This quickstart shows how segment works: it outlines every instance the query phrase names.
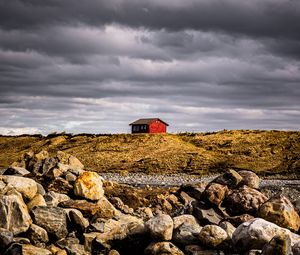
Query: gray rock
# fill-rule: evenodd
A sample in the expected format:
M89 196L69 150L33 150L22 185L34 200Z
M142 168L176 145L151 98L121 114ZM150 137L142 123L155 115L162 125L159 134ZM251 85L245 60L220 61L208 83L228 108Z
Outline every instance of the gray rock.
M151 237L158 240L168 241L172 239L173 227L173 222L172 218L169 215L163 214L156 216L147 221L145 225L149 230Z
M193 203L193 215L198 219L200 223L204 225L207 224L213 224L218 225L221 221L224 218L212 208L208 208L204 206L199 203Z
M37 182L37 193L43 196L47 193L46 192L44 188L41 184Z
M47 231L41 227L37 225L33 224L31 224L30 228L28 230L28 237L31 241L34 244L43 243L47 243L49 240Z
M76 232L77 230L83 232L89 225L89 221L83 217L82 213L79 210L75 209L64 209L67 214L68 221L71 228L73 228Z
M296 242L292 248L293 255L300 255L300 242L297 242L297 244Z
M173 218L174 225L173 236L173 241L176 243L182 244L184 245L196 243L198 242L198 236L202 228L198 223L194 216L190 215L182 215Z
M208 250L202 247L203 246L195 245L189 245L185 247L186 255L225 255L225 253L219 250Z
M234 188L240 184L240 183L243 179L241 175L239 175L239 173L232 169L228 169L224 174L220 175L213 180L214 183L218 183L223 185L227 185L230 188Z
M21 195L17 192L12 191L11 194L4 195L0 196L0 228L3 228L12 232L14 235L26 232L32 222L31 218L28 212L28 210L23 200Z
M9 245L9 244L13 242L13 233L11 231L1 228L0 229L0 251L4 251Z
M237 228L233 234L232 240L234 245L242 251L248 251L246 250L256 249L261 250L265 244L269 243L274 236L279 235L285 235L289 236L291 240L291 244L293 245L300 241L300 236L291 232L287 229L280 227L277 225L260 218L256 218L242 224Z
M30 173L29 171L22 167L10 166L12 167L7 168L3 173L3 175L9 175L22 176L26 175Z
M49 191L44 197L45 201L47 205L47 206L52 207L57 207L59 203L70 200L70 198L69 196L65 194L61 194L53 191Z
M68 233L67 226L66 213L63 208L55 207L35 207L32 211L32 212L34 223L43 228L51 235L55 237L57 239L64 238Z

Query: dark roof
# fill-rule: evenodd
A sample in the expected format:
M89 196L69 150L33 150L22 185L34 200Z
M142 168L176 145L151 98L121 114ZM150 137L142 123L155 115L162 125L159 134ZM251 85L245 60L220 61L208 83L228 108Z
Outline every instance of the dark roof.
M146 118L144 119L139 119L129 124L130 125L142 125L149 124L153 121L158 120L163 123L167 126L170 126L167 123L158 118Z

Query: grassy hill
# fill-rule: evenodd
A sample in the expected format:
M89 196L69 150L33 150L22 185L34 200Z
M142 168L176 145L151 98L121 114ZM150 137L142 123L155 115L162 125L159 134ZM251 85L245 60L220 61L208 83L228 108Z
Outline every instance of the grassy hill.
M205 174L220 172L229 167L236 169L248 169L264 175L273 174L291 174L300 175L300 132L268 131L225 131L205 133L160 134L154 135L145 134L135 135L127 134L105 135L95 135L83 134L77 135L63 134L51 135L44 137L39 135L33 136L26 135L13 137L5 136L0 136L0 168L4 168L21 157L24 152L31 150L38 152L42 150L47 150L51 153L61 150L74 155L80 159L87 169L102 172L118 172L173 173L182 173Z

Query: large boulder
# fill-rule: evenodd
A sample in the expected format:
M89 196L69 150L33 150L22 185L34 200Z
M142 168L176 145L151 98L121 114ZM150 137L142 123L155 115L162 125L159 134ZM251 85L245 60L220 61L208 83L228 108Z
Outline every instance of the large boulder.
M218 206L219 205L221 204L227 194L228 190L228 186L217 183L212 183L208 185L203 194L204 199L205 199L211 203Z
M290 230L280 227L277 225L260 218L256 218L242 224L237 228L233 234L232 240L235 246L239 248L240 250L245 251L253 249L262 249L265 244L269 243L274 236L279 235L286 235L290 237L292 245L300 241L300 236L291 232Z
M218 226L214 225L207 225L203 227L199 235L199 239L202 244L210 248L215 248L222 244L228 237L228 236L225 230Z
M177 243L185 245L195 243L199 242L198 241L198 236L202 228L199 224L194 216L190 215L179 215L181 216L174 217L173 220L174 224L173 237L174 242Z
M244 185L240 188L232 191L226 198L224 201L224 205L229 213L232 215L238 215L246 213L251 214L255 214L260 206L267 200L267 197L262 193L255 189L249 188L250 187Z
M172 218L168 215L164 214L162 214L152 218L146 222L146 226L149 230L151 236L155 239L164 241L168 241L172 239L173 227L173 222Z
M33 219L35 224L43 228L51 235L57 239L64 238L68 233L67 226L66 213L63 208L55 207L47 207L41 206L39 207L35 207L32 211Z
M242 170L237 173L243 178L242 180L242 184L247 186L251 188L258 189L259 189L260 185L260 179L254 172L246 170Z
M263 204L259 209L259 216L282 227L287 228L293 231L298 231L300 227L300 218L293 205L289 200L289 199L282 195L283 194L278 194Z
M165 255L169 254L176 255L184 255L184 253L177 247L173 244L169 242L159 242L157 243L151 243L145 250L144 254L147 255Z
M27 231L32 221L25 203L22 198L21 194L13 190L5 195L0 195L0 228L3 228L12 232L14 235L22 233Z
M74 191L75 195L91 200L99 200L104 195L104 191L102 185L102 179L97 173L93 172L85 172L81 174L80 175L75 182L74 187Z
M20 193L21 193L25 200L26 199L31 199L36 195L37 191L37 183L33 180L29 178L17 176L12 176L8 175L6 176L0 176L0 180L1 180L8 186L13 188L19 192Z

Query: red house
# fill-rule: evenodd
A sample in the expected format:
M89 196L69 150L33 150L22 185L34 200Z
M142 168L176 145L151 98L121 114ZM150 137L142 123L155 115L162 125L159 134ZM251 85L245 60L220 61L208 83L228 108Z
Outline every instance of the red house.
M147 119L141 119L137 120L130 124L129 124L131 127L132 133L166 133L167 127L168 126L170 126L167 123L158 118L149 118Z

